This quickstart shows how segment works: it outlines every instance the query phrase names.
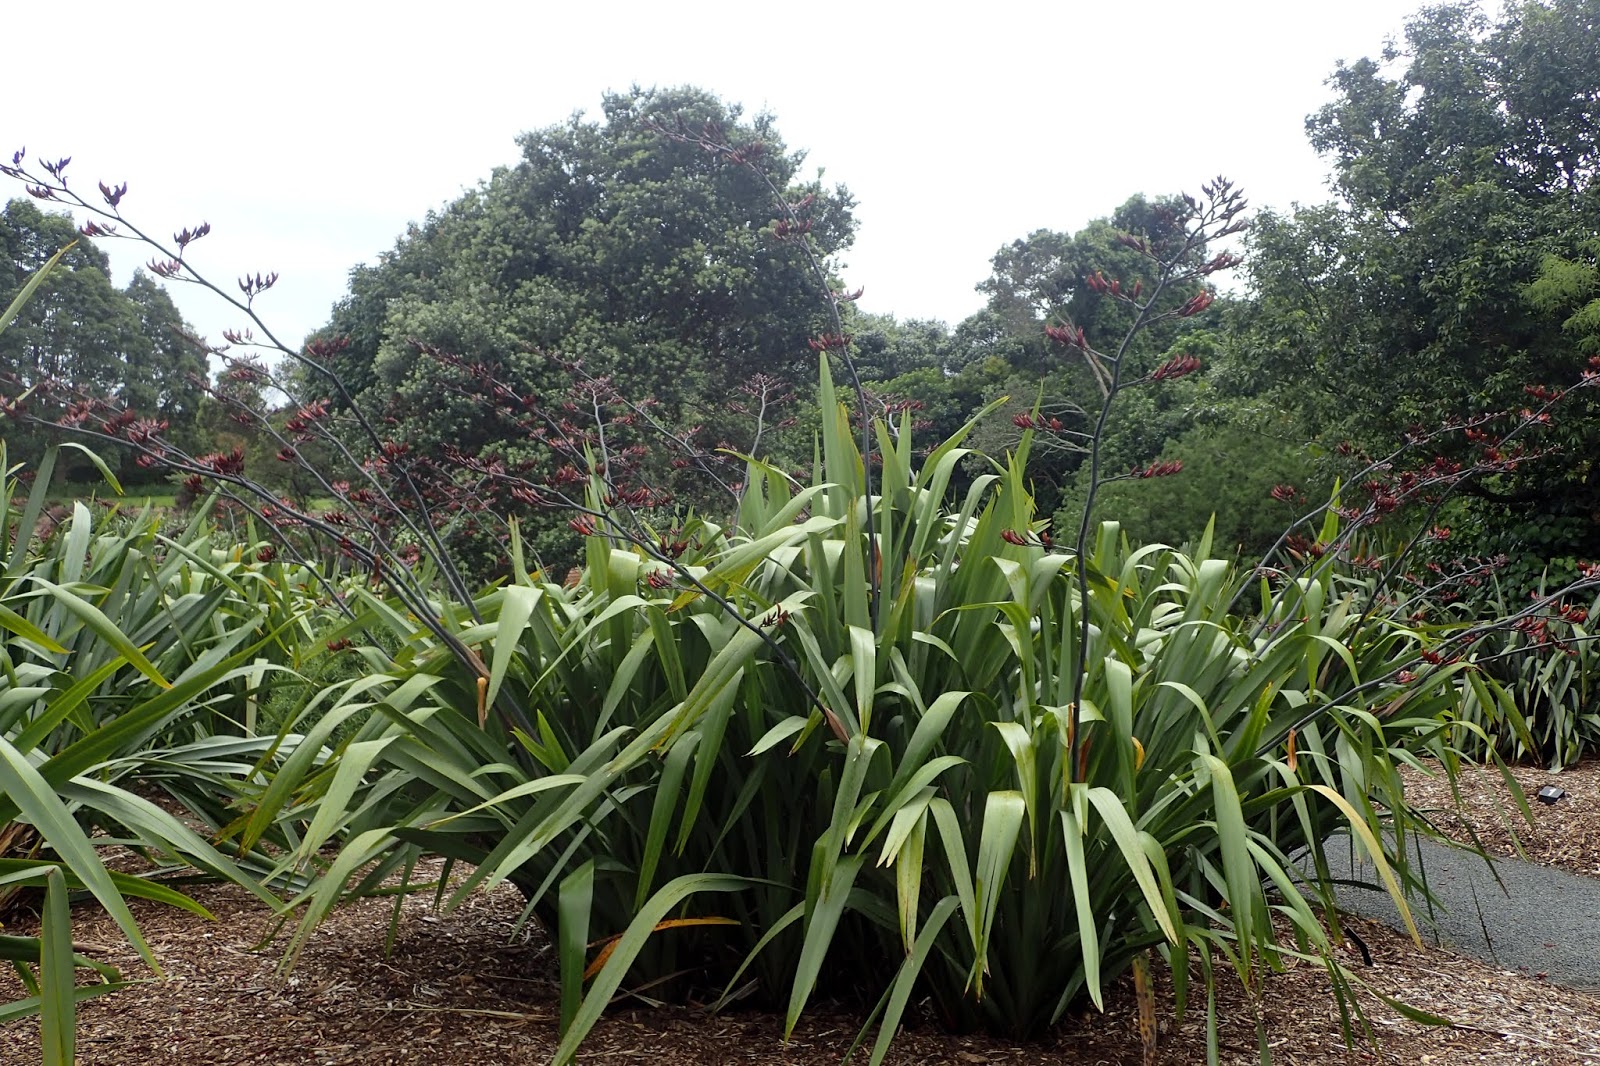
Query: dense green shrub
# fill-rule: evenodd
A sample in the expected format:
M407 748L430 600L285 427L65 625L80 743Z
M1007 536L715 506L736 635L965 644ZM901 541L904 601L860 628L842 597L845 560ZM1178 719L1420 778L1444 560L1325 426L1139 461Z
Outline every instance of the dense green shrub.
M1322 920L1338 934L1320 848L1330 831L1348 824L1400 901L1410 821L1395 766L1407 749L1449 754L1442 735L1458 668L1444 668L1403 688L1396 675L1415 660L1416 633L1366 614L1326 571L1274 592L1263 585L1260 612L1236 610L1250 575L1208 555L1208 536L1187 556L1158 546L1130 552L1107 525L1089 562L1091 598L1080 605L1071 556L1039 547L1022 452L977 478L962 500L945 499L951 474L966 455L955 437L913 471L909 443L880 427L882 486L873 503L882 548L881 585L869 575L860 456L825 377L823 478L804 490L755 463L736 527L682 530L687 584L639 550L592 535L583 580L574 590L525 575L483 596L457 636L485 654L482 678L465 673L412 622L373 599L362 626L387 622L410 641L389 672L333 689L306 720L308 740L319 743L354 714L372 715L321 767L286 768L250 821L254 829L297 818L302 844L283 864L309 863L337 835L346 842L313 889L297 944L341 897L366 892L426 851L474 864L454 899L500 879L517 883L560 947L567 1059L626 976L739 989L753 975L760 998L786 1004L792 1026L819 982L878 995L884 1050L914 989L931 996L950 1025L1035 1034L1130 967L1165 957L1182 992L1190 958L1206 964L1223 957L1248 980L1292 954L1324 960L1344 988ZM1070 766L1069 705L1083 609L1090 615L1080 766ZM1291 855L1309 848L1310 899L1293 888ZM1274 912L1294 919L1287 941L1272 926Z
M245 558L245 549L215 547L201 522L167 537L149 511L129 519L99 517L81 501L53 518L45 510L57 451L47 450L31 492L17 508L20 469L8 465L0 442L0 687L0 909L31 889L44 889L43 926L40 936L0 936L0 957L11 963L32 995L0 1007L0 1021L41 1012L46 1062L71 1066L75 1002L123 986L114 969L72 952L66 893L87 892L112 915L146 963L160 971L125 902L125 896L152 899L205 914L202 907L162 884L162 872L225 878L245 886L271 905L277 900L252 873L150 797L161 790L216 827L232 817L227 807L259 760L264 762L279 738L250 736L255 693L297 644L310 607L282 577ZM153 860L155 875L109 873L97 854L98 845L123 843ZM96 970L102 981L75 988L74 970ZM279 747L292 752L295 739L282 737Z
M1576 763L1600 746L1600 648L1595 639L1595 618L1600 609L1600 597L1593 600L1555 601L1546 611L1530 615L1527 623L1490 632L1475 648L1473 658L1486 684L1465 692L1459 717L1475 729L1457 729L1456 740L1472 757L1541 761L1554 771ZM1511 605L1501 595L1471 604L1470 616L1505 617Z
M1215 546L1220 552L1254 558L1269 548L1299 511L1297 505L1272 498L1273 487L1285 485L1304 490L1318 481L1314 457L1303 444L1262 434L1239 424L1197 426L1169 444L1157 459L1183 463L1183 477L1118 481L1104 486L1098 499L1102 513L1114 515L1135 543L1181 544L1211 524ZM1057 529L1075 529L1080 519L1087 475L1080 474L1055 518Z

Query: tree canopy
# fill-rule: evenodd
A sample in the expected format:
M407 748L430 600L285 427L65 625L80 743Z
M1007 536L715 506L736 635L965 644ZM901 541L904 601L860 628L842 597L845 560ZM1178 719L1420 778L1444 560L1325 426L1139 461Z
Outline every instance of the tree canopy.
M753 116L695 89L637 90L606 96L598 122L581 117L521 136L522 159L408 231L377 264L352 271L350 294L334 312L328 331L351 338L336 367L364 398L389 411L411 442L482 446L479 412L451 387L456 369L419 355L419 344L492 366L521 393L549 394L565 379L550 357L578 359L632 400L656 399L673 420L697 422L754 374L809 381L815 366L806 340L821 331L823 304L803 247L777 238L773 194L757 175L664 132L681 121L691 130L713 123L732 146L759 146L767 175L802 211L821 256L846 248L854 229L849 192L797 179L803 155L786 150L769 115Z
M1358 456L1422 434L1437 436L1439 462L1469 462L1497 444L1459 432L1461 421L1538 406L1580 377L1600 351L1600 56L1600 0L1521 0L1492 17L1470 1L1426 7L1377 55L1340 64L1304 132L1330 165L1334 201L1258 213L1244 247L1243 281L1204 318L1171 317L1140 333L1123 366L1138 377L1180 354L1198 360L1204 372L1127 394L1104 427L1102 462L1112 472L1181 459L1187 472L1156 487L1130 483L1107 494L1135 538L1173 538L1226 507L1218 535L1249 551L1276 526L1287 482L1316 496ZM425 454L487 455L529 471L543 443L530 410L549 421L629 423L619 398L648 406L649 418L727 455L760 442L779 467L798 470L812 456L814 349L833 325L823 291L834 256L848 248L856 226L849 191L803 175L803 154L785 147L774 121L688 87L611 93L598 111L520 137L520 158L407 230L377 262L352 270L349 289L314 348L384 433ZM979 289L987 304L963 322L902 321L845 307L842 327L868 391L887 409L909 408L924 441L945 437L999 395L1012 398L971 440L994 455L1014 444L1036 407L1053 432L1034 447L1030 477L1041 508L1072 515L1084 491L1082 440L1104 385L1084 360L1046 338L1046 327L1069 321L1095 347L1115 346L1135 312L1105 286L1137 284L1147 263L1138 242L1167 239L1184 200L1138 194L1072 233L1041 228L1000 246ZM108 282L103 255L84 243L0 345L16 391L47 380L102 393L221 441L229 429L213 414L197 422L202 359L181 340L182 322L161 288L141 274L122 292ZM1600 556L1600 413L1586 391L1560 406L1523 463L1475 482L1444 517L1468 546L1488 551L1522 548L1556 559ZM70 222L19 201L0 218L0 296L76 235ZM1200 280L1163 290L1159 309L1177 308L1198 295ZM309 374L296 382L308 400L345 398ZM798 395L795 417L774 410ZM606 417L583 404L618 404ZM1222 250L1191 249L1202 264Z
M71 245L69 253L0 337L0 392L15 396L28 393L27 403L43 410L59 410L80 395L111 398L136 410L141 416L168 421L179 440L193 435L204 395L205 355L187 337L189 331L165 289L140 271L124 290L112 284L107 256L79 234L70 216L40 211L30 200L9 202L0 213L0 308L6 307L27 282L56 252ZM10 457L33 462L43 450L43 436L13 419L5 427Z
M1250 297L1236 318L1225 379L1240 397L1267 397L1302 417L1307 436L1374 447L1455 419L1534 406L1541 388L1556 390L1577 381L1585 365L1579 334L1561 326L1579 307L1560 308L1559 262L1582 262L1600 223L1600 192L1595 183L1600 131L1593 118L1600 93L1600 50L1593 48L1600 4L1590 0L1513 3L1496 23L1470 3L1425 8L1380 56L1341 65L1330 80L1335 97L1306 122L1311 142L1332 164L1337 202L1262 216L1256 223L1247 256ZM1600 422L1586 397L1557 412L1558 424L1538 445L1544 457L1467 489L1476 500L1457 515L1463 526L1481 531L1483 548L1520 546L1555 556L1595 551L1600 545L1600 471L1590 457L1600 448ZM1471 453L1471 442L1458 436L1440 447L1459 459ZM1565 289L1575 305L1582 286Z

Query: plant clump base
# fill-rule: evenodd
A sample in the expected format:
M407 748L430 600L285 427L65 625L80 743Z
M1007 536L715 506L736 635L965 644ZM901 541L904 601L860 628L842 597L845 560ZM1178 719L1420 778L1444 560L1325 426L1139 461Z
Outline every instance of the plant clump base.
M336 911L288 979L276 976L277 951L253 951L274 926L270 912L235 887L202 885L192 894L218 918L212 923L179 910L134 902L135 913L170 975L82 1005L78 1059L85 1066L153 1066L178 1061L230 1064L316 1063L331 1066L457 1062L505 1066L546 1063L558 1042L559 983L549 946L541 937L510 939L522 901L510 886L475 895L449 916L432 913L425 894L406 898L391 954L384 954L393 902L367 898ZM1455 1019L1453 1028L1429 1028L1402 1019L1368 996L1365 1004L1382 1044L1346 1050L1324 970L1307 964L1268 978L1263 1003L1268 1041L1276 1058L1301 1064L1460 1062L1560 1066L1600 1061L1600 1036L1593 1031L1600 999L1429 947L1420 953L1405 937L1377 923L1348 921L1371 950L1375 966L1359 971L1380 992ZM683 1007L653 1007L638 998L617 1004L585 1042L584 1062L673 1066L744 1062L809 1066L838 1063L862 1021L832 1003L807 1014L787 1045L778 1015L734 1009L713 1015ZM887 1060L891 1064L1091 1066L1140 1063L1137 1012L1130 981L1108 989L1107 1013L1077 1012L1036 1043L944 1034L930 1018L915 1018L901 1034ZM1221 1062L1258 1062L1253 1010L1236 981L1217 983ZM1204 1009L1173 1027L1165 980L1161 980L1161 1063L1205 1062ZM119 945L115 924L86 906L73 915L81 944ZM28 1020L8 1030L7 1061L37 1061L37 1024ZM145 977L132 953L116 946L107 959ZM0 994L14 994L14 978L0 975ZM1346 965L1362 965L1352 945Z

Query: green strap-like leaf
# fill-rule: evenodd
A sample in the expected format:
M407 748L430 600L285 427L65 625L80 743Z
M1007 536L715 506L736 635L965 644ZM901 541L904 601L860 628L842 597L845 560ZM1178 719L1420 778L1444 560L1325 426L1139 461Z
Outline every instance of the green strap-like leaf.
M566 1033L577 1014L582 998L584 974L587 967L587 949L594 890L594 863L592 859L583 863L562 881L558 894L558 951L560 978L560 1031Z
M130 911L88 839L56 792L22 754L4 738L0 736L0 793L7 794L24 819L34 826L49 847L61 858L114 919L147 964L159 972L159 965L139 931Z
M66 884L60 870L52 870L47 874L44 913L42 924L40 977L41 993L40 1023L43 1066L76 1066L75 1047L75 998L76 970L73 958L70 914Z
M916 982L933 950L939 934L959 905L959 899L953 895L944 897L936 904L919 936L902 964L892 985L877 1039L868 1066L879 1066L887 1055Z
M552 1058L552 1066L565 1066L575 1058L579 1045L601 1016L639 953L658 924L685 899L697 894L738 892L755 884L750 879L723 875L696 874L679 877L665 885L634 918L618 941L605 965L596 977Z
M55 601L77 617L93 632L123 656L137 669L152 681L163 688L171 688L170 684L146 657L108 617L91 603L67 589L35 575L33 581L51 593Z
M4 331L16 317L32 296L78 242L76 238L55 253L40 269L33 274L3 312L0 312L0 332Z
M1137 830L1118 796L1108 788L1098 787L1089 790L1087 794L1089 801L1100 815L1121 852L1157 923L1170 942L1178 943L1179 937L1165 906L1161 889L1139 839Z
M1085 986L1097 1009L1104 1009L1101 985L1098 928L1090 895L1088 873L1083 842L1083 829L1070 807L1060 811L1064 838L1069 878L1079 925L1080 948L1084 969ZM1080 783L1068 787L1080 789L1085 787Z

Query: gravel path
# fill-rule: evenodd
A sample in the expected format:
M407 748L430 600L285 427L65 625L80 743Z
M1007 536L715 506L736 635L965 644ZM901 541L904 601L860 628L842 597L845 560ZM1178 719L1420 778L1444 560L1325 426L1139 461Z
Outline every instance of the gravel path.
M1600 988L1600 879L1513 858L1495 857L1493 871L1482 856L1420 839L1416 844L1426 882L1439 903L1430 913L1426 903L1413 903L1413 913L1425 938L1486 962L1576 988ZM1398 911L1386 892L1352 886L1338 890L1341 905L1355 913L1403 928ZM1376 883L1379 877L1361 853L1352 858L1345 837L1329 841L1328 857L1335 876Z

